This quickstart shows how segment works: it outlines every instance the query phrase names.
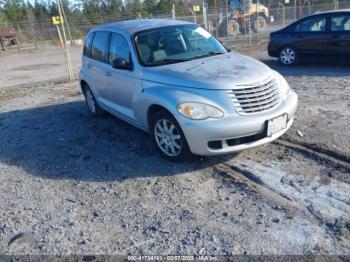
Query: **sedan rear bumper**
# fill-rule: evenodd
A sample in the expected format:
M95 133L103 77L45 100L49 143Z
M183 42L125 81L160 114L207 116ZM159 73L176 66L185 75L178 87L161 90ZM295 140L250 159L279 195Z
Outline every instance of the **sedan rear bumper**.
M236 152L268 143L276 139L285 133L291 126L293 122L298 99L296 94L291 90L286 98L281 104L271 111L254 115L241 116L237 115L231 116L226 116L220 119L213 119L202 121L195 121L191 120L183 121L179 121L186 138L189 146L192 153L199 155L218 155ZM276 133L271 136L267 136L266 132L267 126L267 121L283 114L288 114L288 120L286 128Z

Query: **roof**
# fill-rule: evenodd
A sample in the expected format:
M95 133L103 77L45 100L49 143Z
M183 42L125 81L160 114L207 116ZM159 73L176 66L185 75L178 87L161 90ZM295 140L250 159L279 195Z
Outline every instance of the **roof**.
M137 19L135 20L130 20L120 21L103 25L94 28L94 30L111 30L116 29L124 31L130 34L149 29L154 28L167 26L178 25L189 24L193 24L193 23L185 21L168 19Z
M350 12L350 9L340 9L336 10L332 10L326 11L316 12L313 14L326 14L331 13L346 12Z

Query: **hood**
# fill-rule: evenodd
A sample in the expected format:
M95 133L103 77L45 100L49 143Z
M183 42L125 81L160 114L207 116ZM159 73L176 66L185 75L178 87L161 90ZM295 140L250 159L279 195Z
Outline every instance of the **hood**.
M143 79L149 81L178 86L203 89L234 89L236 85L246 85L250 83L255 83L264 80L272 75L272 71L268 66L257 60L234 52L230 52L225 54L208 57L185 62L153 67L145 67L143 73Z

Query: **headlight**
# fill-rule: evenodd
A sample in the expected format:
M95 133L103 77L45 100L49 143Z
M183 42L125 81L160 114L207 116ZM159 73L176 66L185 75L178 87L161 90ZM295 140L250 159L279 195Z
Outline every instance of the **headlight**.
M187 118L195 120L202 120L210 118L220 118L224 116L224 113L219 109L213 106L207 104L195 102L185 102L187 103L182 103L178 105L177 109L180 114Z
M281 93L282 98L284 99L288 94L290 90L289 84L288 83L282 75L276 72L275 73L277 77L277 81L279 85L279 89Z

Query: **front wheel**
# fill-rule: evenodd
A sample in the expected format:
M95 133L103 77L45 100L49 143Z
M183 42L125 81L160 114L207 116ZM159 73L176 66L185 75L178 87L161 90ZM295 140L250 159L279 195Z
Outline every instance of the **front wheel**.
M237 20L232 19L227 21L225 17L224 19L220 25L219 26L219 36L222 37L235 37L239 34L241 29L240 25Z
M294 65L298 63L298 54L296 50L293 47L287 46L281 49L279 56L279 61L284 65L291 66L289 65Z
M252 24L252 29L254 32L255 33L260 33L264 31L266 27L267 23L267 21L265 17L260 15L257 17L253 15L252 20L251 18Z
M155 115L151 117L150 124L150 129L151 137L158 150L162 156L171 161L178 162L188 160L190 159L192 155L189 148L185 137L180 126L175 119L171 114L164 110L165 111L158 111Z

